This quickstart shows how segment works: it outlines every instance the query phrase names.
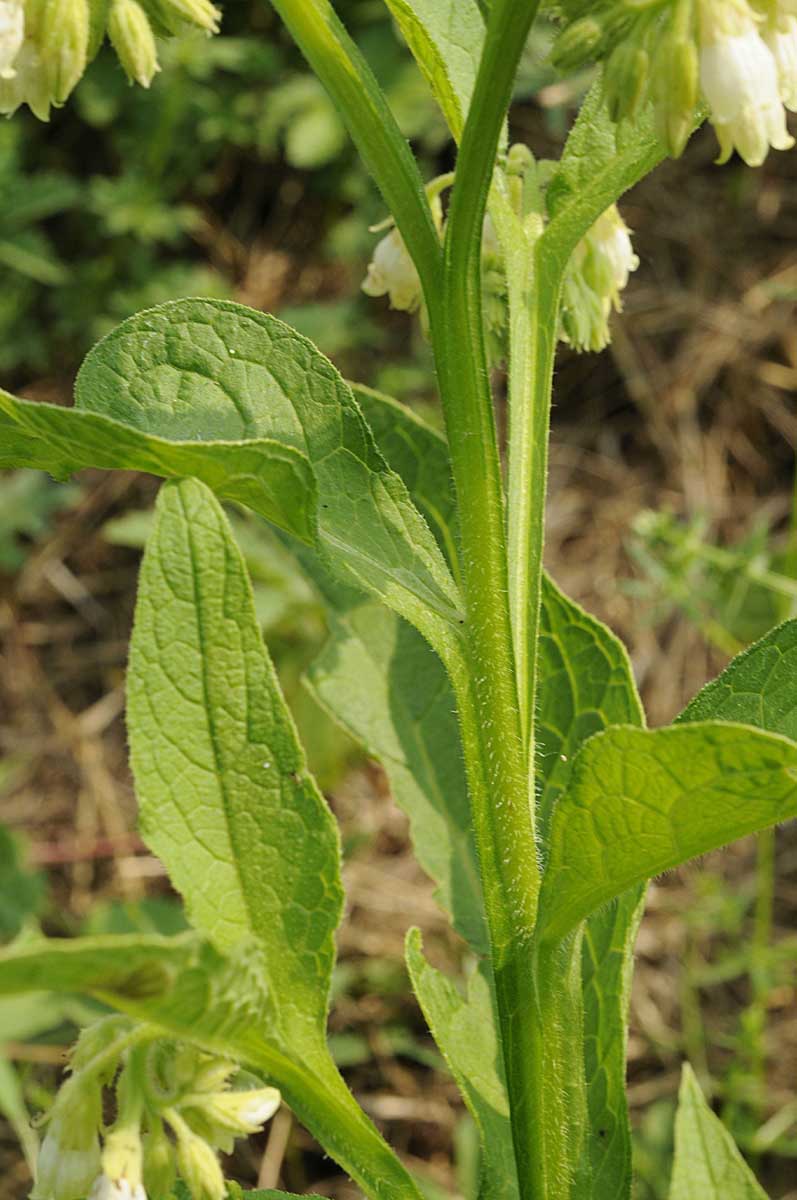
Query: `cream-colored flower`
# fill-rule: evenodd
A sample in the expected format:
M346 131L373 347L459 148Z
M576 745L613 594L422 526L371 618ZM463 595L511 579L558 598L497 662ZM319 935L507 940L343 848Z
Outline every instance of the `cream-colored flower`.
M720 144L720 162L726 162L735 149L750 166L758 166L763 162L770 148L789 149L794 143L787 130L775 56L761 36L752 12L743 0L704 0L701 10L700 84L711 111L710 119Z
M786 107L792 111L797 111L797 17L788 14L778 18L766 26L764 33L764 41L772 54L776 64L780 96Z
M38 1155L36 1183L31 1200L83 1200L100 1171L100 1148L97 1134L86 1131L86 1136L77 1136L57 1117L52 1120Z
M23 45L25 34L25 26L24 11L21 3L16 0L0 0L0 79L11 79L15 77L14 63Z
M630 232L616 206L612 205L600 217L577 246L568 269L563 292L562 321L564 338L579 350L599 351L609 344L610 338L609 322L612 311L620 311L622 307L621 294L627 285L631 274L639 265L639 260L633 249Z
M89 1194L88 1200L147 1200L146 1192L141 1184L132 1185L126 1178L115 1180L104 1174L96 1179Z
M394 228L376 246L361 289L368 295L374 297L389 296L392 308L411 312L417 310L422 300L422 287L417 271L399 231Z

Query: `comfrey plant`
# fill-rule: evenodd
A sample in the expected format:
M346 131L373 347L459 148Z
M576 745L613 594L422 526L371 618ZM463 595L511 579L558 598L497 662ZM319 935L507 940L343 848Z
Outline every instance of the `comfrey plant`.
M166 478L144 558L128 675L128 725L143 835L183 896L195 933L175 938L122 937L16 944L0 959L0 991L61 989L89 994L112 1011L78 1042L71 1073L48 1118L34 1195L39 1200L164 1200L178 1174L195 1200L221 1200L225 1187L216 1153L267 1119L280 1095L327 1151L373 1200L420 1200L422 1189L362 1111L340 1077L325 1040L329 986L342 903L338 830L309 770L257 625L248 575L220 502L242 504L279 529L326 602L331 640L307 680L318 698L387 770L395 797L408 813L418 856L473 961L462 985L427 963L418 929L408 932L407 967L420 1004L482 1138L482 1200L628 1200L632 1157L624 1087L627 1008L635 938L648 879L712 848L797 815L797 622L783 624L731 664L668 728L647 730L626 653L609 631L562 594L541 567L553 356L560 337L583 349L600 349L636 258L615 202L709 116L726 157L734 147L752 164L789 143L783 108L795 100L794 19L785 0L614 0L564 3L559 63L605 62L557 163L537 163L527 147L506 147L505 121L518 63L536 12L535 0L386 0L459 144L455 175L425 184L375 79L326 0L273 0L285 23L336 102L390 212L365 288L421 315L434 351L447 440L389 398L345 382L314 345L275 318L225 302L181 301L130 318L88 355L71 410L0 394L0 465L36 467L62 477L81 467L140 469ZM671 1200L731 1200L764 1195L685 1068L677 1126ZM48 64L48 99L59 103L89 52L72 57L85 0L55 3L65 24L49 23L52 4L3 3L5 79L28 101L31 54ZM196 0L148 0L134 20L91 0L90 27L107 27L131 76L150 79L135 55L178 14L210 27L216 18ZM507 360L509 423L505 473L496 435L489 363Z

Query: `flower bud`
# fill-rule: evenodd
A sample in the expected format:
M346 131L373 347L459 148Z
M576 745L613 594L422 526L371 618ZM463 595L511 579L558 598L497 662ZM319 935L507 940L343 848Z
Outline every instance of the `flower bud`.
M142 1174L143 1152L139 1126L133 1124L117 1126L106 1135L101 1160L104 1174L114 1183L126 1182L131 1188L140 1187L142 1183Z
M11 79L15 78L14 63L23 45L25 34L25 17L22 5L18 0L0 0L0 79Z
M155 40L149 20L144 10L136 0L113 0L108 19L108 31L109 37L130 82L138 82L141 86L148 88L159 69Z
M161 1122L157 1121L146 1133L143 1140L143 1181L147 1194L157 1200L162 1196L169 1196L172 1192L176 1175L176 1163L175 1148L167 1135Z
M680 157L693 130L699 89L699 67L697 50L692 40L672 35L662 38L657 50L652 73L653 91L660 134L671 155L676 158Z
M180 1173L193 1200L224 1200L226 1187L221 1167L215 1154L203 1139L192 1134L186 1127L181 1125L178 1133L177 1160Z
M181 23L185 22L205 30L209 33L218 33L222 13L208 0L154 0L158 16L165 26L173 32L179 32Z
M649 56L643 48L622 41L612 52L606 64L603 80L611 118L615 122L632 117L636 112L646 92L649 73Z
M57 105L63 104L83 74L87 64L89 36L89 13L88 0L46 0L42 13L40 33L40 49L52 100Z
M201 1098L202 1112L213 1125L239 1135L249 1135L259 1131L263 1124L272 1117L279 1107L281 1100L280 1092L273 1088L262 1088L242 1091L229 1091L209 1094Z
M598 52L604 37L604 29L594 16L585 16L569 25L558 37L551 51L551 60L555 68L562 72L569 72L582 66Z

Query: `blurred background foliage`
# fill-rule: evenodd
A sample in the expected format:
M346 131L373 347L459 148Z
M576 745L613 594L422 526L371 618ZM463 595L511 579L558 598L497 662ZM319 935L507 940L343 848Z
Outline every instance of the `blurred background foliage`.
M732 653L796 611L797 549L793 472L797 427L797 155L772 155L762 171L713 166L714 139L706 132L629 196L623 206L641 258L609 351L599 357L559 354L552 445L547 563L565 589L614 627L628 643L652 724L667 722ZM102 51L69 104L45 126L24 112L0 126L0 387L66 404L75 372L88 346L132 312L182 295L226 296L275 313L311 337L345 374L404 400L439 425L430 352L415 322L358 290L384 209L351 148L339 118L263 0L229 0L219 38L192 37L162 49L163 70L148 93L128 86L114 56ZM123 724L124 668L138 566L156 482L144 476L87 472L65 485L27 471L0 478L0 937L182 928L180 905L137 835ZM637 1132L638 1200L665 1200L679 1063L688 1056L775 1200L794 1200L797 1151L797 838L788 828L656 882L640 936L629 1051L630 1100ZM343 829L349 914L341 932L331 1031L338 1061L367 1109L435 1196L473 1197L479 1157L474 1134L409 993L403 965L403 931L417 922L439 964L453 966L462 955L409 851L405 820L392 804L383 776L309 699L300 676L325 638L323 611L314 590L263 523L234 510L230 515L252 574L260 619L311 758ZM43 995L34 1002L0 1004L0 1199L27 1195L28 1113L47 1107L67 1045L88 1010L72 999ZM338 0L336 6L375 70L428 178L451 167L454 156L442 120L379 0ZM234 1179L353 1200L353 1190L285 1112L228 1165ZM543 157L556 157L588 78L558 79L544 60L551 32L543 25L526 48L511 131ZM496 376L499 422L504 422L503 380Z

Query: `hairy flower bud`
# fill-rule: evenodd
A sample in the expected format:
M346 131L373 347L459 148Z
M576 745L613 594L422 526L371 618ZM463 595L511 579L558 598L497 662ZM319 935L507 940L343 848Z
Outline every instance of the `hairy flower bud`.
M40 50L50 90L52 102L58 105L63 104L83 74L87 64L90 18L88 0L46 0L42 13L40 31Z
M190 24L205 30L209 33L217 33L220 27L221 13L209 0L157 0L157 12L164 24L174 32L178 32L181 21Z
M192 1134L182 1123L178 1131L177 1158L179 1170L193 1200L224 1200L226 1188L222 1170L215 1154L203 1139Z
M585 16L569 25L558 37L551 52L551 61L558 70L566 72L579 68L597 53L604 37L604 28L594 16Z
M697 49L693 41L676 35L669 35L662 38L656 50L652 74L652 91L656 109L656 116L660 134L671 155L676 158L680 157L694 127L699 91L699 62Z
M155 39L148 17L137 0L113 0L108 19L108 35L130 82L136 82L147 89L159 68Z
M25 34L25 14L21 3L17 0L1 0L0 5L0 79L11 79L15 77L14 63L23 45Z
M9 115L14 113L21 105L26 103L37 118L43 121L48 121L51 104L51 92L44 65L37 47L32 41L26 39L14 62L14 74L12 78L0 78L0 113Z
M636 113L646 93L649 73L649 57L647 51L637 45L621 42L613 51L607 61L604 74L604 90L608 100L610 116L616 122L624 118L630 118Z
M248 1135L259 1131L263 1124L272 1117L279 1107L281 1100L280 1092L273 1088L261 1088L242 1091L229 1091L207 1094L201 1098L202 1113L213 1125L239 1135Z
M169 1196L172 1192L176 1175L176 1158L174 1146L166 1134L161 1122L157 1121L144 1136L143 1143L144 1164L143 1169L143 1181L147 1194L155 1199L162 1196Z

